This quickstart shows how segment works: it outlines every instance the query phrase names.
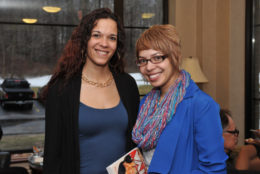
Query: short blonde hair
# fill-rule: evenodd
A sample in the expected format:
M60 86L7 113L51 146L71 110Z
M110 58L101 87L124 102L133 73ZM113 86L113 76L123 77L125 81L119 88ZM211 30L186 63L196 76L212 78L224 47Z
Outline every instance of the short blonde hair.
M154 25L150 27L150 28L143 32L139 38L136 43L136 53L137 59L139 56L139 52L144 50L153 49L159 51L160 51L164 54L168 55L172 60L174 66L178 71L181 61L181 53L180 38L175 27L173 25L167 24L165 25Z

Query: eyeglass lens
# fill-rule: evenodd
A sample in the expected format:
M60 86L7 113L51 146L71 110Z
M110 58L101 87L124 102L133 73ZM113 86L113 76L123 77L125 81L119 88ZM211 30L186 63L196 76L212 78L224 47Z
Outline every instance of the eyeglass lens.
M155 56L153 57L149 58L151 59L147 59L141 58L142 59L137 59L136 63L138 66L142 66L147 65L148 61L149 61L154 64L156 64L161 62L168 56Z
M240 130L236 129L233 131L226 131L226 132L236 135L236 134L239 135L239 131Z

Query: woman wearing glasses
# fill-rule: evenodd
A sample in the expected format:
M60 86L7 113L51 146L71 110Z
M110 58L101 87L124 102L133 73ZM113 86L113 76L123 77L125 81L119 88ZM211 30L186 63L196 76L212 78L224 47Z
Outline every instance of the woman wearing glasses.
M197 86L191 79L189 74L185 71L180 69L181 57L180 39L174 26L170 25L155 25L144 32L137 41L136 48L137 64L141 73L150 84L154 87L141 101L137 120L132 133L132 137L135 143L142 149L145 161L148 166L149 173L159 173L163 174L170 173L186 174L195 173L226 173L226 167L225 162L228 157L225 153L224 149L221 124L219 114L219 106L212 98L200 90Z
M236 129L236 126L232 118L231 117L231 113L230 111L225 109L221 109L220 112L221 123L222 125L223 131L224 145L224 149L227 154L231 154L229 153L234 150L238 142L238 139L239 131L240 130Z
M228 173L236 174L243 173L251 174L259 173L260 169L260 146L258 146L257 141L254 140L254 138L252 142L245 141L250 144L241 146L238 155L236 155L237 151L234 151L238 142L239 131L236 127L235 123L232 118L231 112L229 110L225 109L221 109L220 114L221 122L223 130L224 146L225 152L229 155L229 159L225 162L227 162L227 167Z

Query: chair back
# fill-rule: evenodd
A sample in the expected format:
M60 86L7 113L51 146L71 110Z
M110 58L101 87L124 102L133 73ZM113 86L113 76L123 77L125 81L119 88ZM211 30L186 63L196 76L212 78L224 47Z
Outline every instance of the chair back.
M0 168L8 168L10 164L10 156L11 156L9 152L0 152Z

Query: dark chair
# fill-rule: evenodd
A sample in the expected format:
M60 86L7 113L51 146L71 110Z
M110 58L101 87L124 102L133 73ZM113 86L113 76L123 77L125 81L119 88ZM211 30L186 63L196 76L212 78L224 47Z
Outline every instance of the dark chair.
M10 167L10 163L11 159L10 161L11 157L10 159L11 156L9 152L0 152L0 174L28 174L27 170L25 168L21 167Z
M1 152L0 150L0 174L28 174L28 173L26 169L22 167L10 167L11 158L11 154L8 152ZM3 133L1 126L0 124L0 140L1 140Z
M11 156L9 152L0 152L0 168L8 168L10 165L10 156Z

